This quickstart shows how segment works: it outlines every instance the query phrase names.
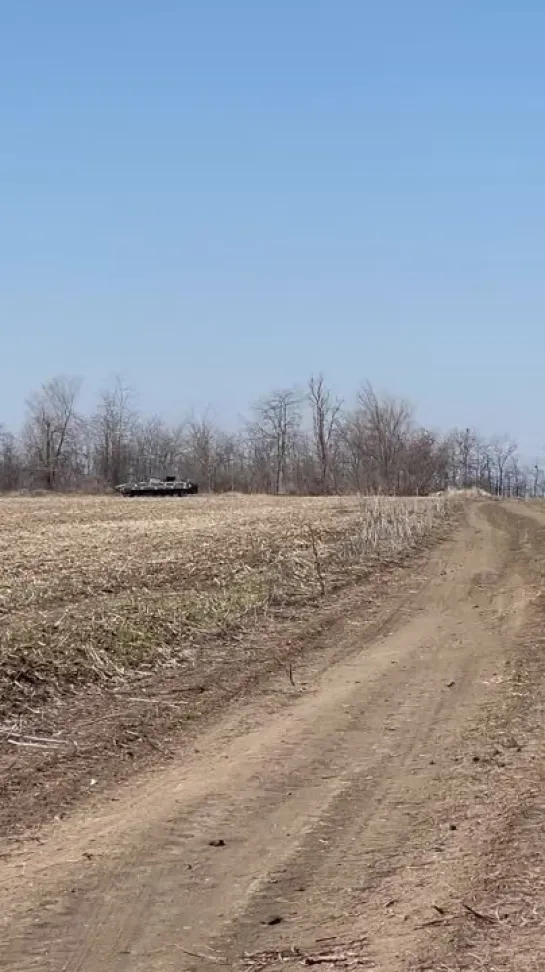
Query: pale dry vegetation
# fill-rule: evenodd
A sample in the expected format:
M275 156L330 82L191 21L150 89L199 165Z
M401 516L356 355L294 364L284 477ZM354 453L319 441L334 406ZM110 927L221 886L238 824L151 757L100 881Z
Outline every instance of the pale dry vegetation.
M377 563L396 560L429 537L447 514L450 502L444 497L415 499L246 497L232 495L184 500L126 500L116 497L12 497L0 501L0 711L91 681L121 677L129 670L174 666L191 659L194 645L208 639L228 639L267 614L293 609L362 579Z

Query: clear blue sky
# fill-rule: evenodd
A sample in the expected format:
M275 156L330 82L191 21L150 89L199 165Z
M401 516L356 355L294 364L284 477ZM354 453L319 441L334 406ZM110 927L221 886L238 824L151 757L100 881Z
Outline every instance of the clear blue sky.
M289 385L322 368L340 394L348 397L363 378L414 400L421 420L433 425L476 424L485 432L510 430L530 456L545 446L545 3L533 0L164 0L4 0L0 4L0 420L14 425L21 419L26 392L57 372L85 377L85 405L116 370L138 389L142 408L177 418L193 404L233 423L249 401L272 387Z

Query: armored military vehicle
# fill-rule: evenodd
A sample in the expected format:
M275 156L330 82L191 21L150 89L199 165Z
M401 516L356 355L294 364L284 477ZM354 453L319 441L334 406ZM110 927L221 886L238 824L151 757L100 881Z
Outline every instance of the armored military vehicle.
M114 487L122 496L131 497L143 496L152 497L176 496L179 497L198 493L198 485L192 481L184 479L180 480L173 476L167 476L164 480L153 478L144 481L125 483Z

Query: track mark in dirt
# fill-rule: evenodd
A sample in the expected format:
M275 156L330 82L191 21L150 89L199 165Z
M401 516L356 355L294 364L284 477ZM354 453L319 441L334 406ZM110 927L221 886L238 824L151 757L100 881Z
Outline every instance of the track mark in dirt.
M0 867L1 902L0 968L52 972L175 972L219 967L265 969L286 968L316 956L322 969L351 967L349 963L393 972L424 967L428 937L455 922L479 922L477 904L462 900L480 863L479 847L487 836L487 792L482 775L502 781L499 758L491 753L487 713L508 703L511 720L518 704L512 694L512 665L539 590L516 512L495 503L468 504L468 523L433 558L433 579L372 638L361 639L357 611L334 632L341 638L337 662L314 679L289 707L278 708L261 695L201 734L197 753L168 765L160 774L124 790L92 816L76 815L42 833L42 844L25 844Z

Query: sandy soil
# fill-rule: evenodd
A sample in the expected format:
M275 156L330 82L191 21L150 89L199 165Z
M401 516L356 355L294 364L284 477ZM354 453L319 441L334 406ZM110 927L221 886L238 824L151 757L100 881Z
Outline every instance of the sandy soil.
M171 739L168 759L109 786L27 836L0 845L0 970L59 972L177 972L218 968L269 970L297 968L408 970L539 969L545 968L544 749L542 717L545 688L542 575L545 565L545 516L522 505L474 501L454 535L384 589L380 610L370 617L367 603L352 596L301 660L293 680L268 679L206 724L178 749ZM48 808L53 807L54 776L50 776Z

